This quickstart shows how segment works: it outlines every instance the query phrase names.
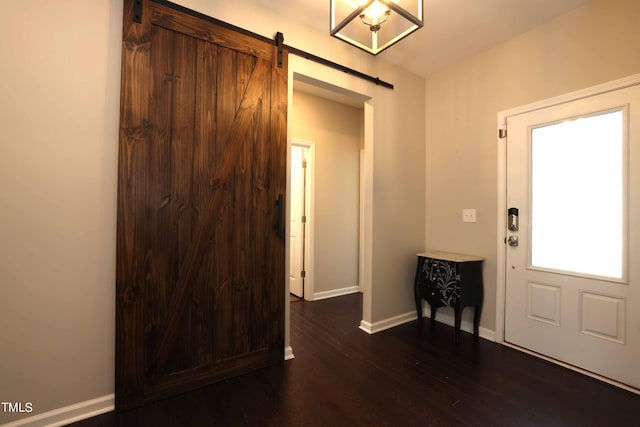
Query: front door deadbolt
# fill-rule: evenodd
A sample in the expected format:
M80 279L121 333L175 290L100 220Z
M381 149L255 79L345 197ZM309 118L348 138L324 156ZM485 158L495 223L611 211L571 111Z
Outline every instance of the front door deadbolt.
M519 223L518 219L519 213L518 208L513 207L508 209L508 229L511 231L518 231L519 227Z

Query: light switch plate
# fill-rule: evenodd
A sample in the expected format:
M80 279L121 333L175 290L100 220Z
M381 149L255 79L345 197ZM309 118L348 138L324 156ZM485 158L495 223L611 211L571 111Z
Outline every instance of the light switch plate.
M463 222L468 222L475 223L476 221L476 209L463 209L462 214L463 212Z

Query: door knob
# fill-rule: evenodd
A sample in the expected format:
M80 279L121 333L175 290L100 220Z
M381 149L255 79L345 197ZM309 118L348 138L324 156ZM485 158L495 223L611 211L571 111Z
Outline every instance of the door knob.
M507 242L511 247L516 247L519 245L518 236L513 235L508 237Z

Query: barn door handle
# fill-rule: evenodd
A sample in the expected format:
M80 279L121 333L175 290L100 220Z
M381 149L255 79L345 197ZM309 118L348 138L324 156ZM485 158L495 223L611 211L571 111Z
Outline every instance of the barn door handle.
M281 193L275 203L278 208L278 221L274 228L279 233L277 234L283 238L285 237L285 228L284 224L285 220L284 209L284 195Z

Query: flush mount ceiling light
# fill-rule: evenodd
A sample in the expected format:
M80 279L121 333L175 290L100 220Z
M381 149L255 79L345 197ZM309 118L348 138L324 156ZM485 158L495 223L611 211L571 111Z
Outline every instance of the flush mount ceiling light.
M400 40L423 26L423 0L330 0L331 14L331 35L349 43L370 53L376 55Z

